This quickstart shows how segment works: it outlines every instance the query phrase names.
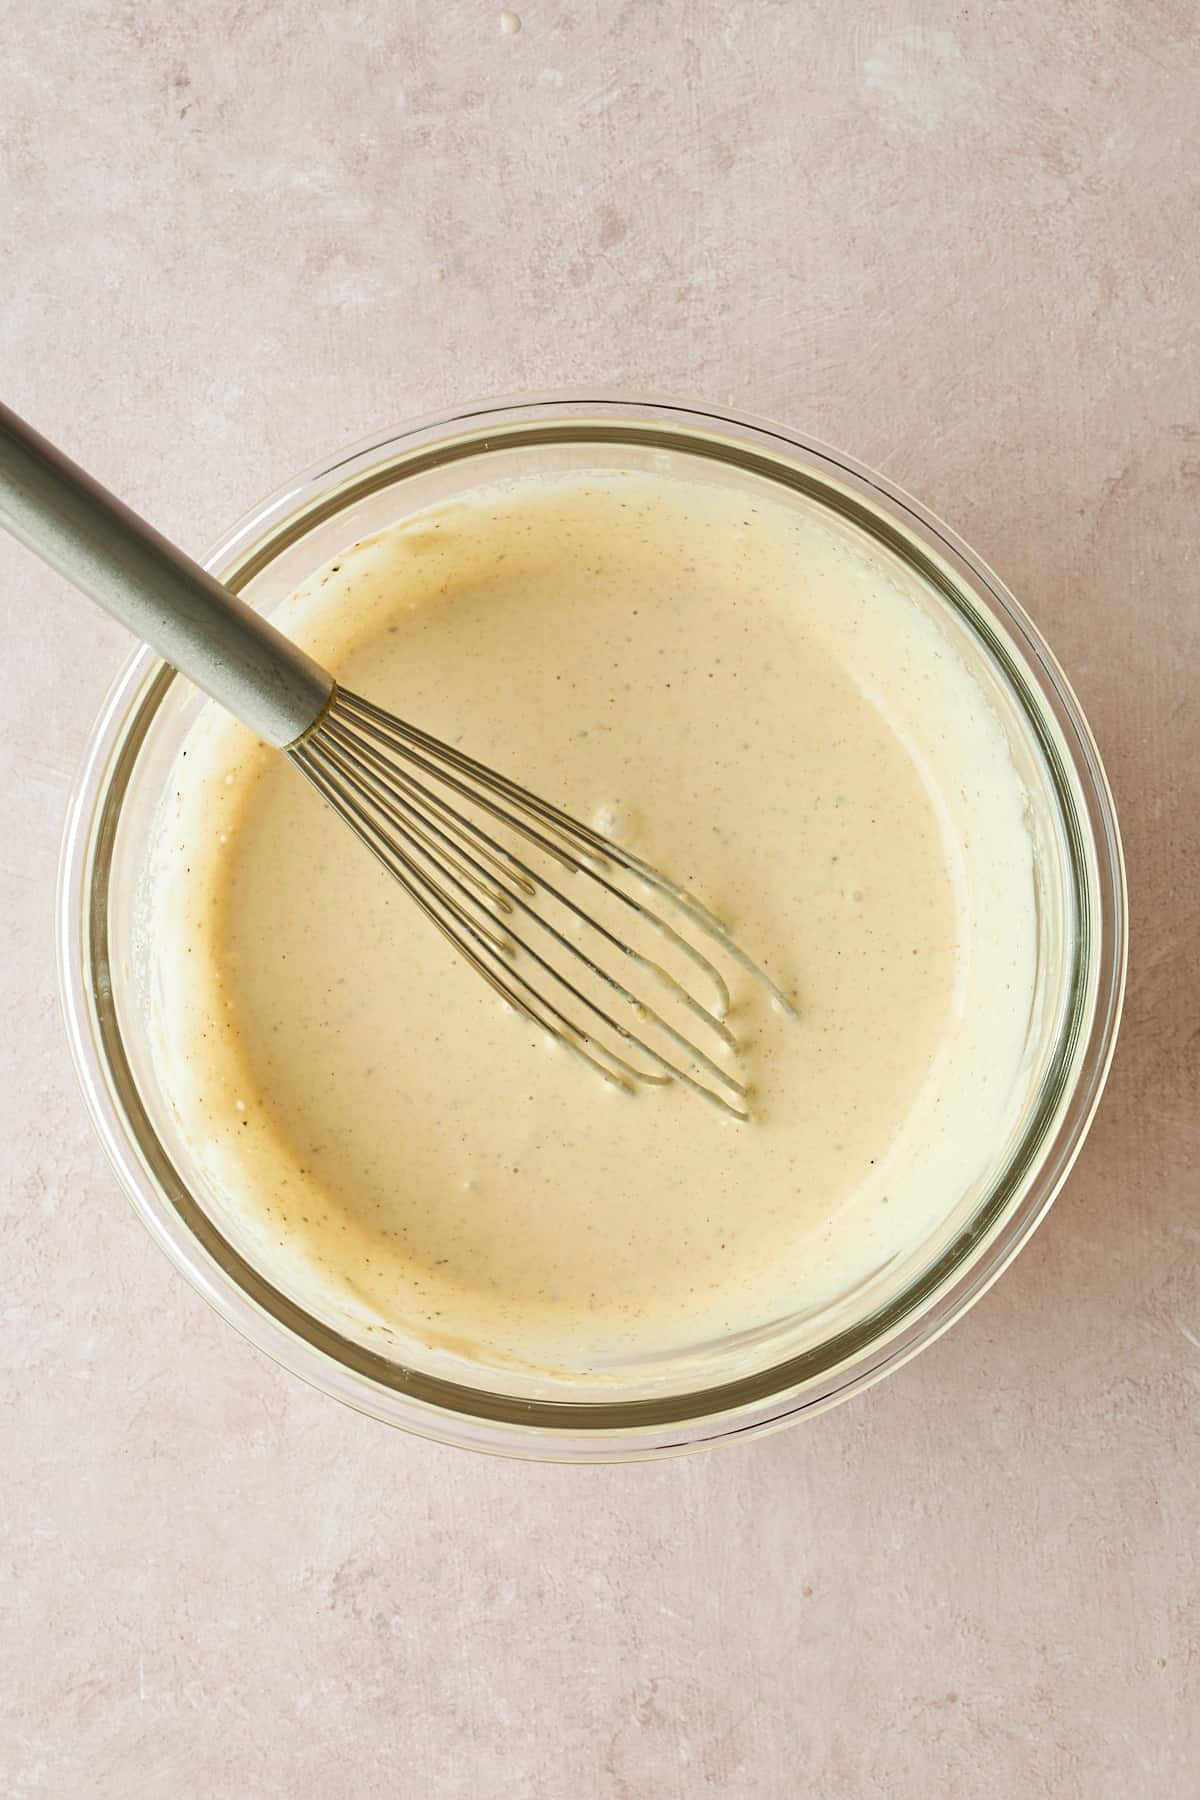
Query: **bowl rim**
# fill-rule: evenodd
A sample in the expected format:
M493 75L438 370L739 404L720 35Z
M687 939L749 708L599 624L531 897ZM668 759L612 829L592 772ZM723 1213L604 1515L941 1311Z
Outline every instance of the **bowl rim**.
M161 1166L130 1118L141 1106L120 1045L107 958L107 887L123 784L174 674L147 648L135 649L118 674L92 730L68 805L59 869L55 924L59 986L72 1058L94 1127L126 1193L159 1246L222 1316L281 1365L361 1411L425 1436L495 1453L564 1461L624 1460L666 1455L759 1434L835 1404L902 1365L960 1318L1001 1274L1048 1211L1077 1157L1100 1099L1115 1048L1127 968L1127 887L1116 809L1095 741L1070 684L1039 631L989 567L937 517L884 477L838 451L770 421L684 400L592 391L497 398L435 413L362 441L313 466L244 514L203 561L237 590L304 533L357 498L438 465L498 448L578 441L655 445L730 462L833 505L916 566L955 607L973 603L972 622L1020 691L1029 674L1054 729L1041 746L1053 764L1066 746L1063 797L1084 913L1079 977L1060 1055L1063 1086L1048 1099L1041 1128L1007 1193L999 1180L962 1233L878 1315L878 1329L863 1336L862 1323L807 1352L730 1382L651 1400L543 1401L520 1399L404 1371L321 1324L249 1267L184 1191L172 1193ZM1038 736L1048 729L1034 708L1028 715ZM842 1336L861 1341L829 1357ZM1014 664L1004 634L1015 641L1022 662Z

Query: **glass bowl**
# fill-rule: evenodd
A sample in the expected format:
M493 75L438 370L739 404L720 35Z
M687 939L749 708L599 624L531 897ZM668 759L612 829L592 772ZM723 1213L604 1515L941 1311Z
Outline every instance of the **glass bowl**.
M510 475L597 467L646 469L763 492L791 505L819 508L890 561L968 660L1005 729L1031 803L1040 944L1019 1117L978 1184L951 1208L939 1236L821 1318L777 1324L736 1344L711 1345L658 1381L615 1393L564 1392L562 1383L497 1378L479 1386L395 1360L303 1307L248 1258L219 1223L158 1080L134 977L141 874L165 781L201 703L193 690L145 648L131 655L98 719L69 808L60 871L57 936L61 988L72 1053L94 1124L128 1195L157 1242L216 1309L264 1352L326 1392L389 1423L441 1440L500 1454L577 1461L632 1459L688 1450L764 1432L848 1397L897 1367L952 1324L997 1277L1047 1211L1075 1159L1099 1099L1115 1045L1126 968L1126 898L1121 848L1111 795L1087 722L1051 652L1015 601L972 552L927 511L860 464L777 426L679 403L571 396L489 403L416 423L351 450L298 479L249 514L212 553L206 566L266 612L351 541L470 487Z

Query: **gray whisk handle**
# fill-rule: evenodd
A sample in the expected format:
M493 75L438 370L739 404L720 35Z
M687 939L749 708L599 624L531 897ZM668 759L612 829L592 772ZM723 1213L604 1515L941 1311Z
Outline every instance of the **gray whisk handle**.
M304 736L325 709L334 687L332 677L270 624L0 403L0 523L150 645L165 659L270 744L282 749Z

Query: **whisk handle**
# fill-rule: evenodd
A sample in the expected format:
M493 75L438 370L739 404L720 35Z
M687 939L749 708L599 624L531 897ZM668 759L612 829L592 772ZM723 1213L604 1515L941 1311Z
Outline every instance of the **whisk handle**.
M334 688L333 678L274 627L99 484L0 402L0 523L149 644L171 664L275 747L283 748L303 737L325 710Z

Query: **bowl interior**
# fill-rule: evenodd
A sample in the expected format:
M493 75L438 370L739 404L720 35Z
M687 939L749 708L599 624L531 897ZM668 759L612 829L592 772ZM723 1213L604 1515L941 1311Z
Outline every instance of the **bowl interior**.
M349 544L425 507L506 477L599 468L638 469L770 494L778 504L821 511L836 530L867 540L918 605L934 614L1002 724L1029 801L1039 925L1037 980L1021 1072L1003 1140L991 1147L977 1182L948 1205L939 1232L818 1313L773 1320L735 1339L697 1345L614 1389L534 1376L472 1371L436 1354L394 1357L346 1317L318 1316L257 1264L235 1215L210 1188L162 1087L148 1032L148 856L173 764L202 703L188 685L143 653L97 734L64 870L64 899L75 895L77 943L65 951L64 982L88 1017L77 1020L85 1082L125 1181L166 1247L233 1321L312 1379L368 1409L444 1436L514 1427L519 1432L676 1434L691 1422L736 1416L749 1423L845 1391L934 1334L993 1276L1047 1206L1081 1138L1111 1050L1123 959L1119 854L1102 775L1073 700L1043 646L991 577L941 528L853 466L751 429L724 432L663 417L559 416L490 420L484 428L417 433L368 450L271 504L237 533L210 564L259 609L271 613L306 576Z

